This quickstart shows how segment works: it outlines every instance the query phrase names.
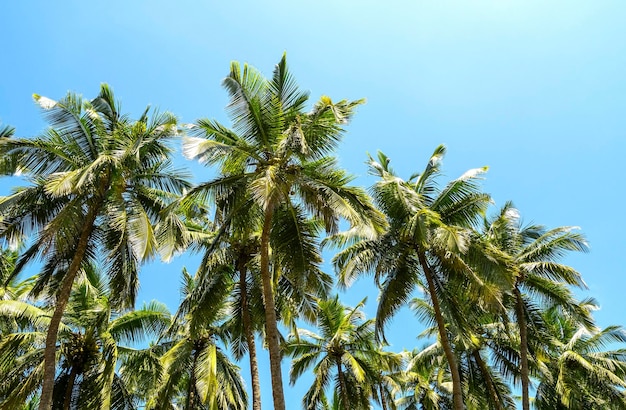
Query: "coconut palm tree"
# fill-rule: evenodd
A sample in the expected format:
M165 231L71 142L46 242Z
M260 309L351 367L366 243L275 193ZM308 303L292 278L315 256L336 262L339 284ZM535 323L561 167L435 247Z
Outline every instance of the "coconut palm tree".
M584 236L573 227L561 227L548 230L542 226L536 225L523 226L519 212L509 201L494 218L486 221L483 232L483 238L486 242L485 247L492 250L492 254L502 258L515 279L511 290L507 292L510 297L507 305L511 307L512 315L517 325L517 333L519 337L519 355L520 377L522 389L522 409L527 410L531 407L529 394L530 380L531 345L529 332L534 332L537 338L544 327L541 314L536 313L550 306L559 306L586 327L592 329L594 325L589 310L584 308L585 303L581 304L574 298L568 286L585 287L581 275L573 268L558 261L569 251L587 251L588 247Z
M57 332L75 280L79 271L100 258L108 276L114 302L121 307L133 306L138 284L137 273L140 262L154 255L157 245L155 226L172 197L188 186L184 173L172 169L169 158L171 150L167 143L177 134L175 117L168 113L156 113L149 119L148 110L135 122L122 114L110 88L102 84L98 97L88 102L72 92L58 102L35 94L35 99L44 110L51 127L42 136L32 139L0 138L0 156L4 160L2 172L12 174L21 171L32 184L17 189L9 196L0 198L0 237L12 243L28 236L33 239L18 260L12 276L18 275L27 263L38 258L43 259L43 268L33 292L50 289L55 299L55 307L47 334L45 356L45 371L40 408L50 410L56 365L55 356Z
M589 330L567 315L555 309L549 309L544 316L554 339L550 345L546 346L547 353L541 360L537 390L534 406L540 410L554 409L558 410L573 409L579 410L620 409L626 409L626 349L622 347L626 341L626 333L620 326L610 326L601 330ZM615 346L615 349L606 350L608 346Z
M382 286L376 320L377 331L381 336L385 324L401 306L405 305L416 286L422 287L431 303L441 345L445 353L452 379L454 409L464 409L459 363L451 341L447 322L460 315L455 310L453 287L449 285L462 283L468 294L474 295L477 303L487 304L498 303L501 291L498 286L481 277L463 258L470 248L473 229L490 202L490 197L479 190L477 181L486 168L471 170L442 188L437 185L436 179L440 174L440 164L445 152L445 147L439 146L435 150L423 172L412 176L406 181L395 175L389 164L390 159L380 152L377 161L370 157L370 172L379 177L372 190L375 201L387 217L389 228L384 234L372 239L363 240L338 253L333 260L340 276L340 285L347 286L360 274L376 272L376 281Z
M249 359L252 397L252 410L261 410L261 395L256 342L256 336L262 332L264 317L260 284L253 273L258 272L258 263L254 264L255 256L258 252L258 236L247 236L245 240L237 240L233 237L227 245L218 252L214 252L211 258L205 258L201 266L205 273L202 278L206 280L216 273L234 274L234 288L230 294L231 310L230 318L225 325L229 334L228 341L235 359L239 360L247 353ZM228 265L235 269L225 269Z
M285 346L285 352L294 356L290 373L292 385L309 368L314 367L315 380L303 399L303 408L308 409L317 409L322 407L325 400L326 391L333 380L336 387L341 408L345 410L354 409L370 409L371 388L379 385L381 371L393 366L378 367L383 363L389 363L393 360L399 361L397 357L380 349L374 338L373 320L366 320L361 310L365 301L360 302L355 308L348 308L341 304L337 296L331 299L319 301L317 325L321 333L317 334L300 328L297 334L292 334Z
M247 353L249 357L252 386L252 405L255 410L261 409L260 384L258 369L255 337L262 332L265 318L262 297L262 287L259 274L260 230L258 215L262 209L252 203L244 190L234 189L215 199L216 210L213 228L224 234L219 234L212 240L202 242L205 253L198 271L198 282L215 281L218 274L235 275L227 280L233 280L233 288L229 299L231 306L230 319L225 323L228 334L228 341L235 358L239 359ZM304 271L291 264L293 259L289 254L285 255L281 254L281 244L285 238L273 238L269 240L275 244L274 251L273 275L277 280L275 287L277 318L288 327L295 328L295 318L303 318L310 321L315 315L315 300L326 297L332 283L332 278L327 274L319 270L315 265L321 258L312 251L310 255L311 267ZM302 236L313 238L317 237L318 225L314 220L302 224L299 228ZM230 207L236 207L240 201L245 201L250 205L239 210L235 215L230 215ZM282 233L279 229L273 233Z
M161 376L155 389L147 401L147 409L170 409L174 403L187 410L205 409L228 410L245 409L247 405L247 395L239 369L218 346L218 340L227 337L223 324L227 310L227 297L232 287L232 274L216 274L209 280L200 281L183 270L183 300L168 331L163 336L161 342L166 349L161 358ZM232 269L226 265L221 269Z
M64 314L59 335L59 371L55 381L53 401L55 408L70 409L78 408L91 409L135 409L134 401L116 371L119 357L124 355L127 348L123 344L135 344L152 336L157 337L170 323L170 315L164 305L154 301L134 311L123 312L115 310L111 305L112 296L105 279L97 270L92 268L80 273ZM50 321L51 308L43 308L21 301L0 301L0 313L4 317L12 317L20 323L19 329L0 338L0 351L3 358L10 357L15 358L8 367L5 360L1 361L6 376L0 389L1 405L11 407L25 402L27 398L36 396L43 379L43 366L45 343L45 330Z
M467 295L461 287L454 292L456 310L465 320L454 320L447 324L459 363L465 404L468 409L480 409L487 408L498 410L516 408L510 390L504 377L491 362L493 340L492 333L495 329L502 330L498 323L493 324L500 318L492 312L484 311L475 304L471 295ZM441 345L438 341L413 356L418 364L430 363L436 366L445 365L442 369L437 370L437 374L447 370L445 364L445 356ZM431 324L435 324L433 307L428 301L422 298L414 298L411 302L411 308L422 321ZM437 326L431 326L421 333L420 337L434 338L437 334ZM445 380L449 382L449 374L439 381ZM464 328L457 328L461 323ZM441 357L435 358L438 353Z
M297 268L296 272L319 271L319 261L315 239L302 230L310 215L320 220L327 232L336 232L340 218L345 218L352 225L367 226L373 232L382 221L363 190L348 185L352 178L337 166L336 160L329 156L340 141L346 124L361 101L342 101L334 103L327 97L322 97L309 112L305 111L309 94L299 90L287 67L285 55L275 69L272 79L266 79L250 66L232 62L230 72L223 83L230 96L228 112L233 122L233 130L211 120L200 120L192 131L196 137L185 140L184 151L187 156L220 167L218 177L197 187L190 195L218 195L236 189L244 190L249 201L242 201L229 208L231 217L244 207L255 206L259 208L260 244L260 271L266 319L265 326L266 341L269 350L274 406L279 410L285 409L280 363L281 359L274 294L281 263L289 258L290 265ZM271 255L283 254L283 260L271 260Z
M402 394L396 401L396 406L402 410L415 410L419 409L430 410L435 410L452 407L452 392L450 379L446 361L439 344L435 343L422 349L403 352L406 365L402 377Z

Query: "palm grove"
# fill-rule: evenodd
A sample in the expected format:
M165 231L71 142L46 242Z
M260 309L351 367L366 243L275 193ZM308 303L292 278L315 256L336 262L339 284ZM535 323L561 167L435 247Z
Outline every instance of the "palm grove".
M444 146L437 147L422 169L405 179L395 174L385 153L369 158L368 166L376 180L369 190L351 184L353 177L341 168L333 155L360 101L334 101L325 96L311 105L308 94L297 87L283 56L269 79L251 67L234 62L223 84L229 96L230 126L206 118L184 126L171 114L147 110L136 120L123 113L110 88L104 84L92 101L71 93L57 101L34 95L50 126L35 138L16 138L11 127L0 128L0 169L3 175L21 175L21 185L0 199L0 377L0 409L262 409L258 355L268 350L274 409L286 410L281 361L291 360L290 383L308 373L311 384L301 402L304 409L509 409L613 409L626 408L626 335L620 327L597 328L590 313L598 306L593 299L577 300L572 290L585 287L579 272L561 262L566 253L587 251L586 239L575 228L525 225L511 202L496 210L479 183L487 168L472 169L451 182L440 181ZM181 303L173 313L156 301L136 307L139 265L152 258L169 259L185 251L203 255L196 273L181 272ZM399 308L408 306L425 328L420 346L412 351L392 352L386 344L385 328ZM376 318L365 318L361 304L345 307L334 291L334 286L344 289L363 275L373 278L379 292ZM186 157L205 164L213 177L193 186L184 170L174 169L170 157L179 142ZM336 252L332 262L337 279L322 269L322 248ZM235 363L247 355L250 369L243 370ZM250 386L246 386L240 372L249 371ZM25 272L28 265L38 273L30 278Z

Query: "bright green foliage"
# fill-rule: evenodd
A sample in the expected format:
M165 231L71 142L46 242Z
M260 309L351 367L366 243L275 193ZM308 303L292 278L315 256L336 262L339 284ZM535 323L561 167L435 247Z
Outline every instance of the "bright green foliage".
M588 330L555 309L550 309L544 315L550 333L553 338L552 342L547 348L546 356L541 358L539 369L537 392L534 406L540 410L557 410L574 409L579 410L626 409L626 349L622 348L608 350L612 345L626 343L626 333L621 327L611 326L601 330Z
M465 256L471 248L472 228L478 224L479 218L490 203L490 197L479 190L478 179L487 168L471 170L441 189L435 180L440 173L440 165L445 149L442 145L435 150L423 172L412 176L406 181L396 176L390 166L390 159L380 152L377 161L370 158L370 172L380 178L372 188L375 202L387 217L389 228L385 233L374 238L366 238L342 251L333 260L339 273L341 285L346 286L363 273L376 272L375 279L381 289L376 320L377 333L382 336L384 326L398 309L407 303L411 294L418 286L422 286L432 303L439 336L452 374L453 384L454 408L459 410L463 408L461 379L446 326L446 322L459 317L455 310L454 292L460 285L483 304L494 304L499 300L501 290L494 284L490 283L466 262Z
M217 345L218 339L224 337L224 329L221 325L225 318L227 306L226 299L232 286L231 275L215 275L214 279L200 282L184 271L183 276L183 301L170 327L160 340L165 350L159 362L161 376L156 381L154 388L147 401L148 408L157 409L169 409L173 406L180 406L189 410L230 410L245 409L247 405L247 396L239 370Z
M577 301L571 288L585 288L581 274L561 261L569 252L587 252L586 238L573 227L523 226L518 211L509 202L492 218L485 217L492 198L479 187L486 167L471 170L442 186L439 182L445 147L437 147L422 172L403 179L396 175L384 153L368 160L370 173L377 178L369 197L364 189L350 185L353 179L333 155L361 100L334 102L326 95L309 105L309 95L298 87L283 56L269 79L248 65L234 62L223 84L230 98L227 110L233 128L205 118L186 128L182 153L214 168L216 177L193 188L184 173L171 167L172 141L182 133L173 114L145 111L136 121L122 114L110 88L106 84L92 101L72 93L57 101L34 94L51 127L37 138L16 138L12 127L0 126L0 175L20 176L25 185L0 199L0 259L0 409L133 409L242 410L248 407L248 396L238 368L224 351L228 347L237 361L247 353L255 364L257 338L269 350L274 409L285 410L280 361L291 354L291 383L312 369L314 382L303 398L304 409L365 410L377 405L386 410L515 409L512 393L521 384L522 409L530 409L532 400L536 409L626 409L626 335L619 326L596 329L591 312L596 307L592 299ZM174 318L156 301L134 310L140 264L160 253L165 260L190 249L204 252L196 277L183 272L183 298ZM320 236L328 235L321 243L339 248L333 261L343 289L363 274L371 274L380 290L376 320L365 320L360 304L351 309L332 297L332 278L322 270ZM383 349L385 328L400 308L409 306L427 328L421 336L430 338L428 347L397 355ZM261 409L259 370L252 364L253 410ZM23 281L25 266L41 261L39 274ZM279 332L278 323L294 331L286 342ZM304 321L317 326L318 333L296 328ZM340 233L341 221L347 221L347 229Z
M313 384L303 399L303 408L308 409L322 409L327 401L327 390L332 386L336 390L340 409L368 409L372 390L379 382L381 373L392 367L392 362L398 362L399 358L380 349L374 338L373 320L366 320L361 310L364 301L354 308L347 308L336 298L319 301L317 323L320 335L300 328L297 334L291 335L284 349L287 354L294 356L291 369L291 383L293 384L304 372L313 367L315 378Z
M267 79L250 66L233 63L229 74L222 82L231 98L227 110L233 124L232 130L212 120L200 119L192 130L196 136L185 140L184 151L186 156L219 168L218 177L199 186L190 192L190 197L214 198L224 213L224 220L229 221L242 211L253 207L259 210L248 214L258 219L251 225L260 227L260 273L265 311L265 327L270 359L274 404L278 410L285 410L280 363L281 358L274 293L281 290L274 287L283 273L282 269L290 269L292 277L318 274L321 259L317 245L317 226L321 225L328 233L338 232L340 218L347 220L351 225L375 233L383 223L381 216L374 208L365 192L360 188L348 185L353 178L338 166L336 159L330 155L337 146L344 132L344 127L361 101L334 101L324 95L307 113L308 94L300 90L287 67L285 55L275 67L272 79ZM231 201L221 202L230 195Z
M10 138L0 139L0 153L11 166L3 169L5 173L22 173L32 185L15 189L12 195L0 199L0 236L12 243L28 238L34 238L20 257L13 275L17 275L26 263L38 257L44 258L45 263L34 291L40 292L45 286L59 284L74 254L88 210L92 209L98 214L83 265L95 262L96 257L103 258L115 301L132 307L137 287L138 262L153 255L158 245L154 226L174 194L186 188L185 174L172 168L168 158L172 149L167 145L177 133L176 118L168 113L157 113L150 119L148 108L136 122L122 114L110 88L103 84L99 96L90 101L71 93L57 102L35 94L35 99L45 111L50 127L42 136L32 139Z
M126 312L121 312L112 308L110 289L101 273L93 269L88 269L80 277L70 298L59 334L58 358L60 371L55 379L55 407L77 409L135 409L136 399L129 391L116 370L119 357L133 350L122 345L135 344L160 334L170 322L170 314L162 304L152 302L137 310ZM50 311L22 301L0 301L0 317L13 319L16 324L15 330L0 337L0 366L5 377L0 385L0 408L14 408L36 396L42 380L43 352L45 345L45 330L49 322Z
M519 213L509 201L494 218L485 221L482 235L479 239L486 253L503 262L508 272L514 279L513 286L505 291L504 304L517 325L514 338L520 340L513 342L519 352L519 371L522 388L522 400L523 408L530 408L530 386L531 368L536 369L538 351L550 344L550 339L542 336L546 333L541 312L547 308L559 307L566 314L588 328L593 328L593 322L589 310L585 306L587 302L579 303L574 297L569 286L585 287L580 274L574 268L558 262L567 252L588 250L585 238L572 227L561 227L549 230L539 225L522 226ZM504 356L496 354L496 359L506 367L510 364L506 352ZM510 367L504 371L515 373Z

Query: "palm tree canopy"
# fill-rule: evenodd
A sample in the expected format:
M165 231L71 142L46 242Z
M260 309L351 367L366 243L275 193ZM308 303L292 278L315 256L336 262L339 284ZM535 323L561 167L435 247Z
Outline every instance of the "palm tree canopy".
M395 356L384 352L375 341L374 335L373 320L366 320L361 309L365 302L364 300L354 308L349 308L341 304L337 296L331 299L319 301L318 306L317 326L321 334L302 329L291 335L284 349L286 353L294 356L290 374L292 385L307 370L313 367L315 378L313 384L303 399L303 406L307 409L321 409L327 401L326 394L333 380L342 408L360 409L369 407L369 401L372 395L371 387L380 382L382 372L392 367L391 362L400 360Z
M177 134L176 118L172 114L155 112L150 118L148 108L136 122L122 114L110 88L104 83L97 97L89 101L71 92L58 102L35 94L35 101L44 109L50 128L37 138L0 138L0 154L5 160L1 171L6 174L21 173L31 184L17 189L10 195L0 198L0 236L11 244L26 238L33 238L18 260L13 276L18 274L26 263L38 257L44 258L44 265L34 292L41 292L47 285L58 283L68 265L81 232L82 223L90 209L97 215L89 249L84 264L95 263L100 257L109 275L114 298L132 307L137 287L137 263L154 255L157 245L156 225L173 195L187 189L186 173L172 167L169 157L171 150L169 143Z
M60 330L58 351L60 372L55 381L57 398L62 406L68 388L74 391L72 403L81 403L82 408L97 408L108 405L116 409L126 409L133 401L116 371L118 355L124 355L130 348L125 346L141 343L151 337L155 338L170 324L170 315L165 306L157 302L151 302L136 310L126 312L112 309L110 289L102 273L93 268L84 272L78 279L65 312ZM42 381L43 350L45 343L45 332L50 320L50 307L39 307L27 301L0 301L0 318L5 319L12 318L18 326L11 332L0 336L0 365L5 378L0 386L0 405L12 406L36 395ZM77 374L76 382L68 380L71 373ZM68 387L68 383L77 384Z
M489 195L480 191L478 183L486 167L470 170L441 188L436 181L441 173L441 162L445 152L445 146L439 146L435 150L423 172L413 175L407 180L403 180L394 173L388 157L379 152L377 161L370 157L369 164L371 173L380 178L371 189L375 202L387 217L389 227L383 235L369 239L365 238L337 254L333 260L340 277L340 286L349 286L359 275L373 273L381 291L376 323L378 332L382 332L384 325L398 309L409 301L411 293L417 285L424 285L419 275L423 268L418 256L420 252L427 255L433 267L441 274L447 276L460 275L465 284L473 289L475 294L496 298L497 288L486 286L485 280L481 278L463 258L470 247L473 228L477 226L482 215L491 201ZM442 277L438 289L444 291L441 286L449 280Z
M554 309L550 309L544 314L554 339L542 361L540 369L540 382L537 388L535 406L539 409L626 409L626 349L607 350L607 348L626 342L626 332L620 326L612 326L602 329L589 330Z

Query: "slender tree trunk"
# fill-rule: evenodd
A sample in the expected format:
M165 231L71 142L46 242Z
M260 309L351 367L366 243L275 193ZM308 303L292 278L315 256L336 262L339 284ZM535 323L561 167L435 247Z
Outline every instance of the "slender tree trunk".
M188 410L193 410L195 405L196 379L195 374L196 376L196 370L198 358L198 350L194 348L194 354L193 359L187 392L187 395L185 409Z
M75 367L72 366L69 375L65 393L63 409L65 410L69 410L70 408L73 390L75 381L77 374Z
M275 410L285 410L285 404L283 388L281 365L281 354L279 345L279 341L272 279L269 267L269 243L273 212L273 204L268 204L265 208L263 229L261 237L261 274L264 306L266 323L265 324L267 343L269 351L273 401Z
M379 389L380 399L382 410L387 410L387 404L385 396L385 394L382 382L379 385Z
M60 289L57 295L55 309L51 319L46 338L46 343L44 353L44 372L42 389L39 410L52 410L52 404L56 364L56 346L58 330L64 311L69 299L74 281L79 271L87 249L91 235L95 227L95 222L100 206L99 204L90 206L84 221L82 231L76 247L75 253L71 263L62 281Z
M495 410L503 410L500 399L494 384L489 370L484 360L483 360L479 350L473 350L472 355L477 363L482 373L490 396L492 401L492 405L495 406Z
M527 325L524 306L522 296L517 284L514 290L516 301L516 310L517 322L520 334L520 361L521 373L522 395L522 410L530 410L529 399L529 376L528 353L528 348Z
M341 358L337 358L336 361L337 363L339 383L341 400L343 405L341 407L345 410L351 410L349 404L349 397L347 393L346 383L345 380L345 376L343 372L341 362Z
M462 388L460 374L457 361L448 338L444 320L435 288L432 270L428 264L425 256L421 251L417 250L419 260L422 267L427 281L429 294L432 302L439 335L441 344L448 362L453 384L453 409L458 410L463 410L465 407L463 401Z
M255 338L252 330L252 326L250 316L248 300L248 291L246 283L247 268L246 267L248 261L242 259L239 267L241 299L242 307L242 315L243 329L248 347L249 358L252 390L252 406L253 410L261 410L261 402L260 383L256 347Z

